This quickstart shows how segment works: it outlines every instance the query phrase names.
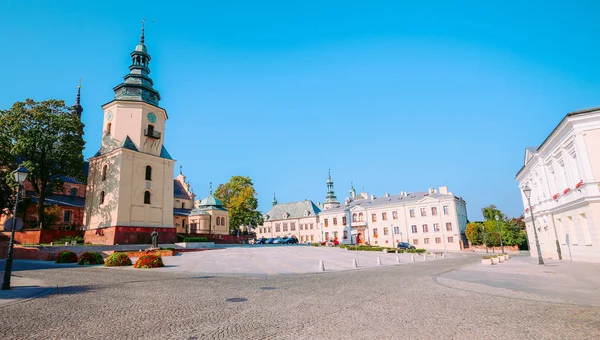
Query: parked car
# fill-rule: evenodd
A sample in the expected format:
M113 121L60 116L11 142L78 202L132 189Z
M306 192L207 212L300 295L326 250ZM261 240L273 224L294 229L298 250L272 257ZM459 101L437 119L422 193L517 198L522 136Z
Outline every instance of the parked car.
M415 246L408 244L410 243L404 242L399 242L397 246L398 249L406 250L407 249L415 249Z
M273 244L282 244L284 243L284 239L281 237L277 237L279 238L274 239Z
M265 244L267 240L267 239L263 237L258 239L255 242L255 244Z
M274 238L270 238L264 243L267 244L273 244L275 239Z
M296 244L298 243L298 239L294 237L288 237L290 238L286 238L285 241L286 244Z

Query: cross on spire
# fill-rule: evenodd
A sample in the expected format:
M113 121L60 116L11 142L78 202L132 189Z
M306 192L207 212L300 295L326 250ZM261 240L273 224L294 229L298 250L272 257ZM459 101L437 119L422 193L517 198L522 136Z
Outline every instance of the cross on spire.
M180 165L180 175L182 175L182 165Z
M142 28L140 40L140 44L142 44L143 46L145 38L144 34L145 28L145 23L146 19L144 18L143 17L142 24Z
M211 181L210 183L210 195L212 195L213 194L212 183Z

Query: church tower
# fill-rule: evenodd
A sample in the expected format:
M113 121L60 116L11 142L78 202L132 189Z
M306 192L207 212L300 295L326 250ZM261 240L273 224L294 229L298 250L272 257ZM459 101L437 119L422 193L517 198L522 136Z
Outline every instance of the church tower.
M124 77L124 82L113 88L114 92L114 99L103 106L103 127L101 148L90 160L84 222L86 227L85 238L86 242L104 244L150 243L151 238L150 234L156 227L159 234L159 242L166 243L175 242L176 235L173 223L174 161L164 147L165 123L168 118L166 110L158 106L160 98L159 92L153 88L149 65L151 58L145 45L144 26L139 43L131 54L130 72Z
M330 171L329 171L327 183L327 193L324 205L324 209L326 210L339 205L340 204L337 200L337 198L334 193L334 185L331 176Z

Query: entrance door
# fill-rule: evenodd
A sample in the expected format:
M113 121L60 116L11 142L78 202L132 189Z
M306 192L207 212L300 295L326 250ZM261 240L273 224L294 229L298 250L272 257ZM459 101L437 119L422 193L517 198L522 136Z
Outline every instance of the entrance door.
M358 244L363 244L364 242L364 241L362 233L358 233L356 237L357 243Z

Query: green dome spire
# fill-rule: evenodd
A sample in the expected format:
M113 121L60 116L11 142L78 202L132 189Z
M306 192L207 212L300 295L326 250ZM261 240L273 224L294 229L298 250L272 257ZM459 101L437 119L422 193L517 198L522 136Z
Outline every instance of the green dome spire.
M338 203L337 198L334 193L334 185L333 181L331 177L330 170L329 170L327 183L327 189L328 189L325 201L325 203Z

